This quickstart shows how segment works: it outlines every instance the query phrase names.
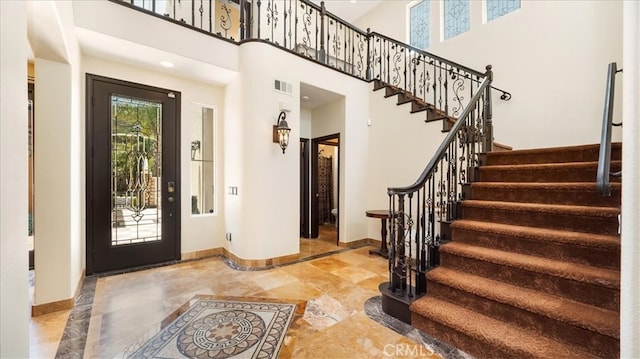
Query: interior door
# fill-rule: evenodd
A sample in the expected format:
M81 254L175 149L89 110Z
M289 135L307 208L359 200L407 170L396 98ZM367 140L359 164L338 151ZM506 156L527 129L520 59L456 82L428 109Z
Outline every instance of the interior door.
M102 272L142 266L179 259L180 250L179 141L179 125L180 93L172 91L87 74L87 273Z
M319 145L323 144L324 145L339 147L340 139L340 134L334 134L325 136L312 139L311 144L311 151L310 155L311 159L311 201L310 205L311 213L310 218L310 238L318 238L319 234L320 220L320 204L319 165L318 159L320 154L319 149ZM340 178L340 173L339 168L340 158L338 154L337 159L338 169L337 178ZM340 196L337 196L337 202L333 204L335 208L339 208ZM339 212L336 216L336 228L339 228ZM336 237L336 245L339 245L339 230ZM336 184L337 193L339 194L339 180Z

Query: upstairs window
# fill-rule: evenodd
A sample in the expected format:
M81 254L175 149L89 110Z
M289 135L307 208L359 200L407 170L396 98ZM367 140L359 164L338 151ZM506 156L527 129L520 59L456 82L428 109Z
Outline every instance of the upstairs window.
M521 0L486 0L486 21L488 22L521 8Z
M470 30L470 7L469 0L444 0L444 17L443 21L444 25L444 40L447 40L465 32Z
M409 40L410 45L420 49L427 49L430 44L430 0L422 0L409 7L409 21L410 25Z

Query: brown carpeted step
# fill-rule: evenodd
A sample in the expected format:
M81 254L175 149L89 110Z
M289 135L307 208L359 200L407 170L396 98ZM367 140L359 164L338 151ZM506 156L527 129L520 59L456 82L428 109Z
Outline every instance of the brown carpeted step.
M607 235L617 235L619 226L618 221L619 209L614 207L573 206L491 201L467 200L462 202L462 218L470 220L525 226Z
M517 165L502 165L482 166L479 170L479 182L595 182L597 178L597 162L572 162L568 163L521 164ZM621 161L611 161L611 172L620 171L621 167ZM620 178L611 178L611 182L619 182Z
M496 281L466 273L440 267L428 272L428 296L448 301L499 320L511 323L525 329L534 330L548 338L579 347L589 352L602 357L613 357L619 354L619 313L578 302Z
M585 162L598 161L600 144L590 144L592 145L574 146L569 146L549 148L518 150L503 152L494 152L487 154L486 162L482 165L500 165L558 163L563 162ZM612 143L612 147L611 160L621 160L622 147L621 143Z
M620 236L614 236L593 234L520 226L465 220L458 220L451 223L452 236L455 242L530 255L617 270L620 268Z
M596 182L561 182L557 183L505 182L476 182L471 184L471 199L493 201L540 203L570 205L612 207L620 207L621 203L621 183L611 183L611 196L601 196L596 191Z
M506 283L539 291L615 311L619 311L620 295L620 271L583 265L567 262L474 246L462 243L451 242L440 246L441 266L452 269L470 273Z
M451 303L434 298L426 296L411 304L412 318L412 325L428 334L452 345L479 358L595 358L595 356L581 349L546 338L533 331L523 329L506 322L501 321Z

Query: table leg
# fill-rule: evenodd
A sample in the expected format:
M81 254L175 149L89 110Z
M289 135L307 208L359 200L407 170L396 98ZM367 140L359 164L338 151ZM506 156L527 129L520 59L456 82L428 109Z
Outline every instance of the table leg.
M381 249L369 250L369 254L377 254L383 257L384 258L388 258L387 239L387 222L386 218L381 218Z

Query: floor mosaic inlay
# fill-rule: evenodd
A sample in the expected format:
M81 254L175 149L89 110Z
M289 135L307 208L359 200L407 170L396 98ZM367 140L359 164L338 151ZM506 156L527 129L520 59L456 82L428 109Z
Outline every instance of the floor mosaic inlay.
M272 358L277 356L287 330L294 315L296 304L227 301L207 299L200 299L185 312L132 354L130 358L205 358L218 359L234 357Z

